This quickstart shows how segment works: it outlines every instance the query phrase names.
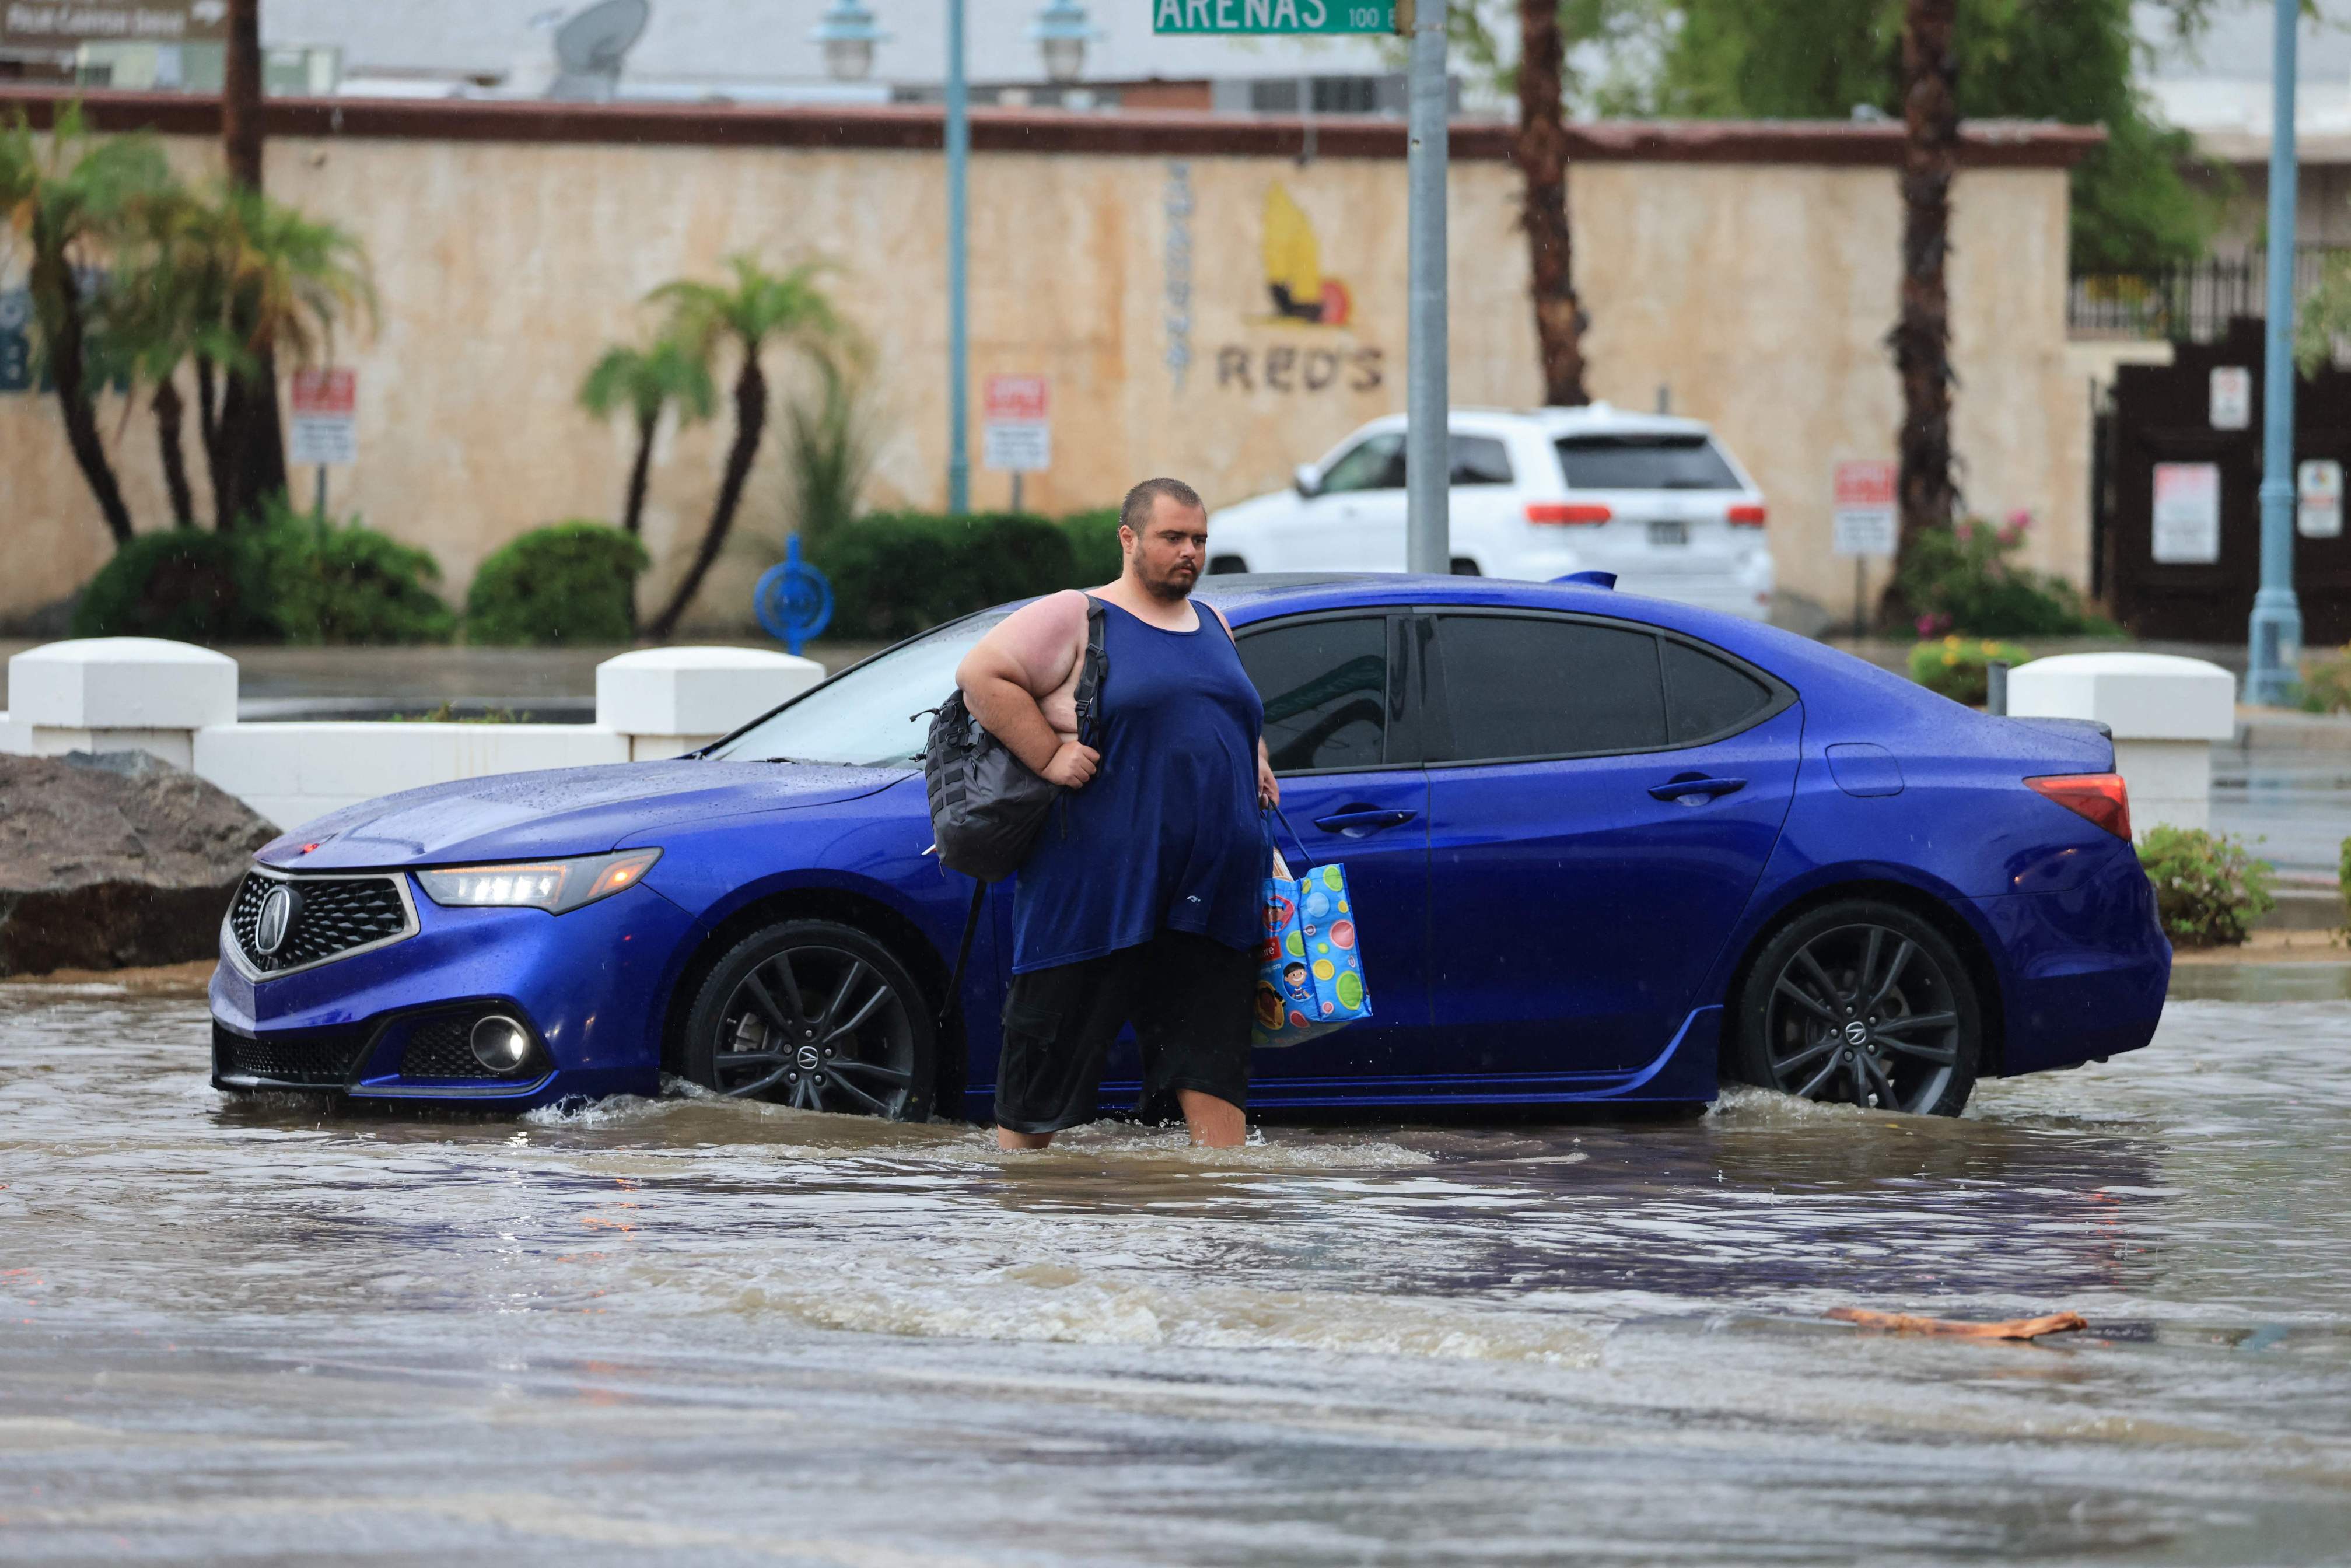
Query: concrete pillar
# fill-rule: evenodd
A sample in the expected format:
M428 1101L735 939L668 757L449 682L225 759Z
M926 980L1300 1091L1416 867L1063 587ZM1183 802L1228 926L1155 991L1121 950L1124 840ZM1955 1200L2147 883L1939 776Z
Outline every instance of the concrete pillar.
M52 643L16 654L9 661L8 745L26 756L57 756L72 751L145 750L183 769L193 767L193 733L204 727L235 720L239 674L235 659L200 646L149 638L102 638Z
M771 650L688 646L638 650L603 662L596 671L597 724L626 737L632 761L674 757L708 744L818 683L826 672L819 662Z
M2019 665L2009 676L2010 716L2092 719L2107 725L2114 737L2117 768L2128 785L2133 830L2139 834L2160 823L2201 830L2210 828L2210 747L2234 735L2236 681L2227 670L2205 661L2147 653L2117 652L2058 655Z

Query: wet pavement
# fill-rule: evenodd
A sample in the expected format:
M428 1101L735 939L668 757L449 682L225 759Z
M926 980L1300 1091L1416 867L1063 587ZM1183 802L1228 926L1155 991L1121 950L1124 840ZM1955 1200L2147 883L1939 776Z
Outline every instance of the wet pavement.
M2351 1556L2350 1001L2175 1002L2155 1047L2107 1065L1986 1086L1959 1122L1801 1106L1747 1092L1698 1119L1504 1128L1276 1127L1236 1154L1195 1154L1174 1134L1102 1127L1045 1155L1000 1156L977 1129L904 1127L682 1098L507 1120L335 1115L298 1099L227 1102L207 1087L200 1001L0 987L0 1556L8 1562L1046 1563L2312 1563ZM1865 1334L1821 1318L1844 1304L1983 1318L2077 1309L2092 1332L2026 1345Z

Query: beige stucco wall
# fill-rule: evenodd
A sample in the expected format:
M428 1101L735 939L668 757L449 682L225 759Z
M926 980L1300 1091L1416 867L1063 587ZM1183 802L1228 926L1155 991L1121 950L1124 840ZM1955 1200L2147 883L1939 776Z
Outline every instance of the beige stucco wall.
M832 262L836 297L874 345L872 402L883 442L869 503L936 506L944 499L946 316L941 162L929 152L281 138L268 152L272 193L353 229L374 259L382 328L340 355L360 372L360 464L333 476L333 504L436 553L455 597L488 550L538 523L617 513L632 435L578 411L575 389L600 349L649 323L637 300L666 278L714 275L729 252ZM1147 473L1186 476L1217 504L1274 486L1362 421L1403 406L1406 259L1403 168L1386 161L986 154L972 169L972 370L1051 376L1055 468L1028 482L1029 505L1050 512L1107 503ZM1782 585L1841 609L1851 594L1851 565L1829 556L1828 476L1839 457L1891 455L1899 400L1883 345L1896 295L1899 214L1894 174L1885 168L1583 161L1574 167L1573 204L1595 394L1646 409L1667 384L1676 410L1713 420L1767 490ZM1959 180L1953 267L1959 444L1970 501L1981 511L2033 510L2036 563L2080 579L2086 571L2087 404L2064 361L2066 182L2061 170L1971 170ZM1464 161L1452 176L1453 387L1457 403L1525 403L1538 392L1510 169ZM110 549L47 400L0 396L0 616L16 616L72 592ZM1296 199L1353 308L1342 327L1272 319L1259 256L1267 191L1277 181ZM662 436L645 528L658 562L649 601L692 548L715 488L727 429L718 423ZM778 557L789 519L782 447L771 429L728 555L697 610L710 622L742 621L753 575ZM102 416L142 528L166 520L149 418L109 399ZM1179 381L1168 366L1171 239L1189 241L1191 364ZM975 392L974 504L1003 506L1009 478L980 470ZM183 139L173 153L194 168L210 149ZM790 356L778 352L770 368L789 396Z

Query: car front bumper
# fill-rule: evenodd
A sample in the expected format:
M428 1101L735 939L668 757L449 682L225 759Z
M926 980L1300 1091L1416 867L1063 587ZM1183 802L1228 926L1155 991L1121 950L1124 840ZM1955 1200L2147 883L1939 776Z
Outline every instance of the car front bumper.
M672 902L643 884L559 916L528 909L444 909L411 885L419 929L401 940L284 975L252 977L231 950L227 930L211 988L214 1085L225 1089L328 1091L358 1099L527 1109L569 1098L657 1092L665 1005L674 964L693 936L694 920ZM493 1011L517 1018L532 1036L532 1053L512 1075L496 1076L470 1062L462 1039L466 1021Z

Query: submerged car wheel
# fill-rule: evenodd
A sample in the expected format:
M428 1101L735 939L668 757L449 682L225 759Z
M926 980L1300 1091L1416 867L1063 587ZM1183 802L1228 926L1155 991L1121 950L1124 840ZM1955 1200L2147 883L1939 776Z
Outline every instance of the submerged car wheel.
M726 953L704 981L687 1015L674 1063L689 1080L726 1096L763 1099L807 1109L921 1122L930 1114L935 1083L935 1032L926 998L903 964L880 942L852 927L828 921L791 919L751 933Z
M1981 1011L1969 971L1949 941L1925 921L1896 904L1854 900L1811 911L1782 930L1759 954L1740 995L1731 1069L1746 1082L1807 1099L1949 1116L1963 1109L1976 1080L1981 1048Z

